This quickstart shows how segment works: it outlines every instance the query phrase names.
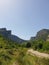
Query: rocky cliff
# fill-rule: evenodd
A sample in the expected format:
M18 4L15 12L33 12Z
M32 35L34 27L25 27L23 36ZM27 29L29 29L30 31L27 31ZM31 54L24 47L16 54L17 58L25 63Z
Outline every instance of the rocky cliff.
M32 40L39 39L47 40L49 33L49 29L43 29L39 31L38 31L35 37L31 37Z
M12 30L8 30L5 28L0 28L0 35L1 35L13 41L20 43L25 42L25 40L21 39L17 36L12 34L11 31Z

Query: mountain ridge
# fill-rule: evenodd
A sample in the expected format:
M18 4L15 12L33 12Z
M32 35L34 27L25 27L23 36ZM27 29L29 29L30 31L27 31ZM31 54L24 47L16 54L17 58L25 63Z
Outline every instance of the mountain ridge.
M4 36L4 37L9 39L15 42L22 43L26 41L27 40L24 40L15 35L13 35L11 30L7 30L6 28L0 28L0 35Z
M49 29L40 29L42 30L38 31L35 37L31 37L31 39L29 40L33 40L42 39L46 41L47 38L49 34Z
M6 28L0 28L0 33L2 35L5 37L11 40L20 43L26 42L27 40L24 40L24 39L19 38L18 36L12 34L12 31L11 30L7 30ZM30 40L44 39L43 40L47 40L49 34L49 29L42 29L38 31L35 37L31 37ZM28 41L30 41L28 40Z

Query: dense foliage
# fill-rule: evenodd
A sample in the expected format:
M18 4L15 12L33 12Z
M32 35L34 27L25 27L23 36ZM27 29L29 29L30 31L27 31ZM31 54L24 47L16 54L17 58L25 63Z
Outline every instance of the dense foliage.
M49 42L46 41L46 42L42 40L38 40L26 42L21 44L14 42L1 36L0 37L0 65L49 65L49 59L46 59L42 58L42 59L35 56L32 56L28 54L27 53L28 48L32 48L36 50L45 51L43 52L49 53Z
M41 39L40 40L38 39L39 40L30 41L31 47L35 50L41 51L42 52L49 53L49 41L45 41Z

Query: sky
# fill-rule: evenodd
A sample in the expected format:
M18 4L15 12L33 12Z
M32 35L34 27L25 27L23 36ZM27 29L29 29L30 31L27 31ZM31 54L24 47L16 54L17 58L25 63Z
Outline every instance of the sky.
M49 29L49 0L0 0L0 28L7 28L8 30L12 30L12 34L13 34L21 38L27 40L31 38L29 37L32 37L36 35L38 33L36 32L42 29L46 29L44 28Z

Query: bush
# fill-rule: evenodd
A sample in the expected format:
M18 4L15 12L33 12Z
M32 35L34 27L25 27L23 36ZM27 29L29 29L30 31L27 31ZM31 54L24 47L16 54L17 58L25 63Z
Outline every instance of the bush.
M31 43L29 41L26 45L27 48L30 48L31 47Z

